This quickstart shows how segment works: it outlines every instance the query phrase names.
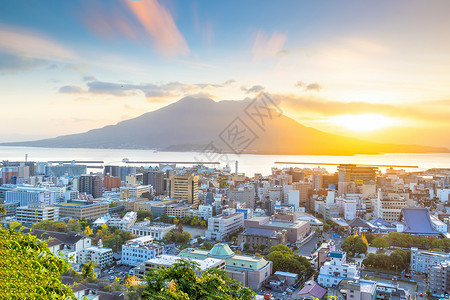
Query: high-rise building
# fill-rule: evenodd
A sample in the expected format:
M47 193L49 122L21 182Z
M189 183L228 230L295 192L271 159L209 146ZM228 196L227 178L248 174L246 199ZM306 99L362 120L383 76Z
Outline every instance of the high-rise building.
M378 167L364 166L359 166L352 164L342 164L337 167L339 175L339 183L344 182L354 182L358 185L367 184L376 182Z
M155 171L149 171L143 174L143 185L151 185L156 194L159 195L163 194L165 192L164 181L164 177L165 177L163 172Z
M99 198L102 197L102 181L100 177L95 175L87 175L85 176L81 176L80 179L79 188L79 192L83 193L90 194L95 198Z
M192 174L184 174L182 175L175 175L170 178L170 192L171 190L170 197L177 199L187 199L188 203L193 205L196 209L198 206L198 182L199 176Z
M103 188L104 186L105 190L109 190L109 191L115 188L120 188L121 186L121 181L120 177L113 177L108 174L104 177L103 184Z

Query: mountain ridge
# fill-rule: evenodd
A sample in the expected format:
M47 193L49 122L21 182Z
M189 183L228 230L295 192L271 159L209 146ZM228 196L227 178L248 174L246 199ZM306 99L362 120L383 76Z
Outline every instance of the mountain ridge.
M70 148L104 148L127 149L156 149L162 151L202 151L211 144L222 153L233 153L289 155L303 154L316 155L342 155L396 153L449 153L449 149L442 147L434 147L415 145L376 143L328 133L306 126L282 114L277 116L274 111L270 118L265 119L264 127L247 111L252 100L247 99L239 101L226 100L217 102L209 98L188 96L157 110L145 113L137 117L99 128L92 129L86 132L33 141L0 143L4 146L20 146ZM241 124L241 129L247 128L247 137L250 143L241 143L238 148L234 139L227 140L230 135L230 130L237 124Z

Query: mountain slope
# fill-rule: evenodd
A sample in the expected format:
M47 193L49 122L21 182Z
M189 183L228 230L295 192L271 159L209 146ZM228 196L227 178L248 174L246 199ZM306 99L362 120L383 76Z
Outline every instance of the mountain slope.
M450 152L445 148L439 148L415 145L400 145L373 143L360 140L326 133L300 124L294 120L283 115L272 113L272 118L264 118L264 126L260 127L244 112L250 101L226 101L216 102L207 98L186 97L174 103L155 111L146 113L136 118L120 122L116 124L78 134L67 135L49 139L25 142L4 143L3 145L18 146L90 148L120 148L153 149L179 151L201 151L211 142L224 152L235 152L265 154L310 154L343 155L389 153L401 153ZM247 135L239 141L233 138L226 129L230 129L232 134L233 122L238 116L245 125L239 126L238 130L247 129ZM251 142L245 142L249 136Z

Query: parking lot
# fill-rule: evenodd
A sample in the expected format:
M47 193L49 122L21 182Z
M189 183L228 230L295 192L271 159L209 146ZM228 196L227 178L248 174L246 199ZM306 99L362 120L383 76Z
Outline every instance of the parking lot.
M129 266L114 266L103 270L102 273L101 278L106 279L108 279L108 281L114 281L116 277L120 279L119 280L126 278L133 267Z

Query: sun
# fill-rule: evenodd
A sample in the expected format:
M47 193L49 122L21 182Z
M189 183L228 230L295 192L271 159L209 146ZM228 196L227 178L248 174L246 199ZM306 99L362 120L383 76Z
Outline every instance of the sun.
M331 123L339 126L351 131L364 132L373 131L378 130L397 125L397 121L379 114L360 114L358 115L344 115L336 116L331 118Z

